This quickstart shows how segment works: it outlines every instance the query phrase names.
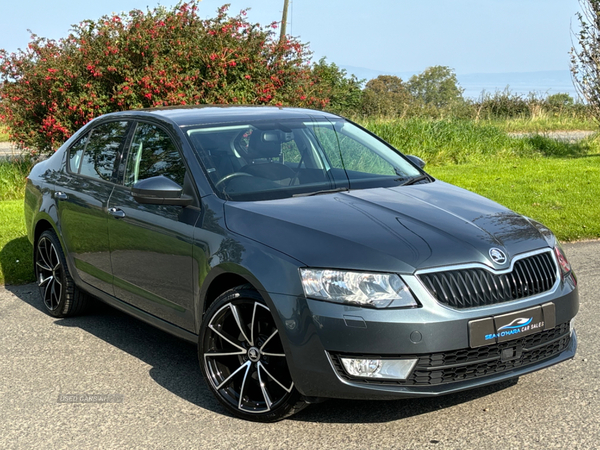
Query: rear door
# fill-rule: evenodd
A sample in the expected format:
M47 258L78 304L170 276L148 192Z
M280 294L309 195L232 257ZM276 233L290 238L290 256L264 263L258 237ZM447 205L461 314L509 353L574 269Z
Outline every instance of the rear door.
M107 204L116 182L116 170L128 131L130 121L112 121L99 124L81 138L69 149L66 175L56 187L55 196L57 200L59 216L59 225L65 246L77 273L81 280L108 293L113 294L112 281L112 272L109 249Z
M198 199L189 172L172 135L159 125L147 122L138 122L129 145L122 182L115 187L108 205L111 215L108 221L112 266L116 296L121 299L149 313L189 330L194 331L193 301L194 277L192 246L194 227L200 216ZM166 176L184 187L184 193L195 198L195 204L186 207L167 205L139 204L131 194L131 187L138 181L160 175Z

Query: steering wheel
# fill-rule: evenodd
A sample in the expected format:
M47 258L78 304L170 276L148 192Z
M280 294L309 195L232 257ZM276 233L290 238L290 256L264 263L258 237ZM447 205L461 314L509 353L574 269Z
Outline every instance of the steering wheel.
M215 187L217 188L222 184L227 181L236 177L244 176L248 176L252 177L253 175L243 172L234 172L225 176L220 179L215 183Z

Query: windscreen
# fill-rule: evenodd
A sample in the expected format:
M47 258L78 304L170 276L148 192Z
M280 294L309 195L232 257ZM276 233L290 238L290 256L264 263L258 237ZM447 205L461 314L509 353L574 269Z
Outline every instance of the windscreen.
M201 161L216 192L221 198L239 201L265 200L315 194L332 191L399 186L423 174L412 165L397 151L363 129L343 119L333 120L318 117L318 119L254 121L227 125L190 128L186 131Z

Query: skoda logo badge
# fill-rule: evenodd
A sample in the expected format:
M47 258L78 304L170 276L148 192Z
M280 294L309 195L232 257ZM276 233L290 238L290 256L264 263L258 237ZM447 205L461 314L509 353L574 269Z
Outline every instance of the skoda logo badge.
M499 264L503 264L506 262L507 258L504 252L501 250L497 248L492 248L489 250L489 254L491 258L495 263Z
M260 358L260 351L259 349L255 347L251 347L248 351L247 354L249 359L253 362L257 362Z

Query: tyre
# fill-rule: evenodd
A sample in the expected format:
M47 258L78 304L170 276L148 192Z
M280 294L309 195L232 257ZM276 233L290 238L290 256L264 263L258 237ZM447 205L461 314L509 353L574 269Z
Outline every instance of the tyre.
M201 370L212 392L228 411L243 419L261 422L275 422L296 413L305 407L306 403L295 388L287 365L286 356L272 314L259 293L246 285L229 290L216 299L205 314L200 333L198 350Z
M53 230L45 230L35 244L35 252L34 259L36 279L46 312L53 317L65 317L79 314L84 311L86 304L85 294L76 287L67 267L66 260L59 240Z

